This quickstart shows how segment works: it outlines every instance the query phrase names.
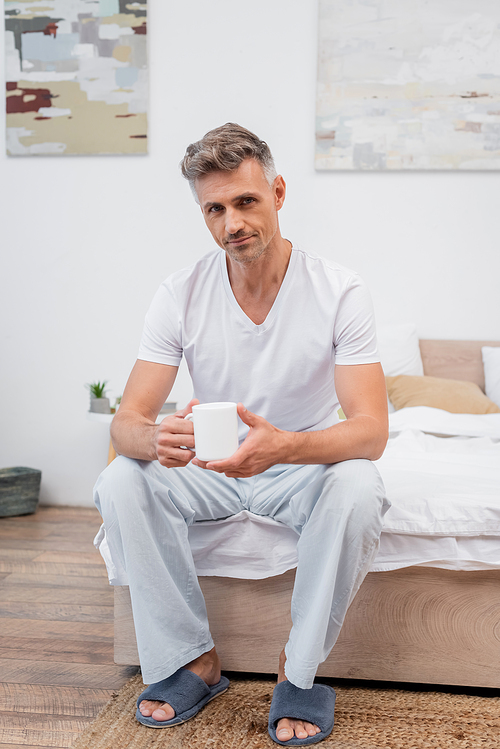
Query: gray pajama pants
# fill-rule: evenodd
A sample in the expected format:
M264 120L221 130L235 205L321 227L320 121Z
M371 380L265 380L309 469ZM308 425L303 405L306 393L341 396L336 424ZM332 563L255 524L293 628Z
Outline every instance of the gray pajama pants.
M298 565L291 606L292 627L286 649L286 677L299 688L311 689L318 665L325 660L337 639L348 607L361 584L377 551L384 515L389 506L382 481L376 467L368 460L353 460L331 465L278 465L253 478L234 479L190 465L185 468L166 469L156 462L148 462L119 457L100 475L95 488L95 503L103 518L111 554L127 572L142 672L145 683L154 683L167 677L214 646L188 540L188 526L195 522L225 518L245 509L258 515L268 515L298 532Z

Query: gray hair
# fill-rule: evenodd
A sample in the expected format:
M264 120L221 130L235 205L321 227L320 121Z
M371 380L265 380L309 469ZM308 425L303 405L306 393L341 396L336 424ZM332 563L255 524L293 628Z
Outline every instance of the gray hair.
M272 154L267 144L250 131L234 123L227 123L222 126L212 130L205 134L202 139L188 146L184 157L180 165L183 176L188 180L190 187L197 202L198 200L195 188L195 180L204 175L219 171L231 172L236 170L245 159L254 159L260 163L267 181L271 187L277 175L277 173Z

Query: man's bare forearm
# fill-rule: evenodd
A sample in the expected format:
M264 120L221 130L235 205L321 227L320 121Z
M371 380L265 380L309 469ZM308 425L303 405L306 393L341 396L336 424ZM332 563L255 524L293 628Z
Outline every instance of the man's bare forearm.
M192 423L184 418L198 401L193 399L186 407L172 415L166 416L158 425L154 419L155 414L151 409L145 413L121 406L112 423L111 433L113 444L118 454L135 459L150 461L158 460L164 467L184 467L194 458L194 432Z
M283 463L304 464L329 464L354 459L361 459L376 460L381 457L386 445L388 436L387 425L370 416L362 415L346 420L324 430L307 432L282 432L283 442L280 450L284 458Z
M134 411L124 410L120 408L113 420L111 426L111 437L113 445L117 453L124 456L141 460L154 461L157 457L155 446L155 438L157 427L156 423L148 419L142 415Z
M152 461L158 459L158 434L159 426L155 421L159 411L172 389L178 368L173 366L158 364L141 360L137 360L129 377L123 396L120 407L111 425L111 436L114 447L118 454L137 459Z

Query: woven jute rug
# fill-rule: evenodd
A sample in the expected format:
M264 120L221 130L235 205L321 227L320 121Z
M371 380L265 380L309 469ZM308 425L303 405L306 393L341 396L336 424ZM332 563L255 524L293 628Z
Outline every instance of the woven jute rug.
M316 745L325 749L448 749L500 749L500 697L469 696L437 692L415 692L396 689L342 687L336 687L337 697L334 728L330 737ZM203 749L272 749L278 747L267 734L267 719L274 683L270 680L232 678L229 690L211 702L194 718L182 725L161 730L144 727L135 720L135 703L144 687L140 673L127 683L103 709L96 719L74 743L72 749Z

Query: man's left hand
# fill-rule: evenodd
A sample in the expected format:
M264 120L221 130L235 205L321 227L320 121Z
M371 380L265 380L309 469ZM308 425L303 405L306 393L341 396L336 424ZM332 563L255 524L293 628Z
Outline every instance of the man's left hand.
M192 464L202 468L224 474L229 477L240 478L247 478L262 473L273 465L282 462L282 457L285 444L285 437L287 433L275 427L263 418L247 410L242 404L238 403L237 409L239 417L250 428L247 436L236 452L229 458L223 460L203 462L194 457Z

